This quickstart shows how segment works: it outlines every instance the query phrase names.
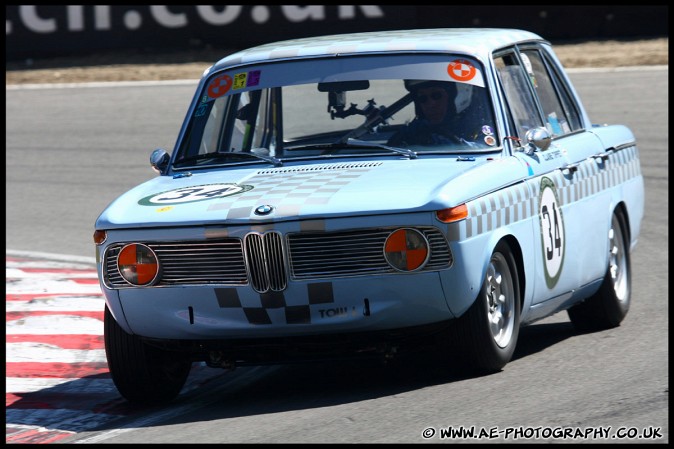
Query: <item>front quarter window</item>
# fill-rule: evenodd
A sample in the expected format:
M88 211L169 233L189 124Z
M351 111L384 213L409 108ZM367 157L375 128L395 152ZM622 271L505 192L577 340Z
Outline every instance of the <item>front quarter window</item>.
M504 92L517 135L520 139L524 139L526 132L531 129L538 127L543 126L533 94L530 85L530 81L524 69L519 62L514 53L507 53L494 59L496 70Z
M572 104L567 93L564 89L561 81L555 72L549 72L543 59L538 51L532 49L523 51L522 56L523 60L527 66L535 90L539 98L544 114L546 122L546 126L553 136L558 136L570 133L580 127L580 122L575 108Z

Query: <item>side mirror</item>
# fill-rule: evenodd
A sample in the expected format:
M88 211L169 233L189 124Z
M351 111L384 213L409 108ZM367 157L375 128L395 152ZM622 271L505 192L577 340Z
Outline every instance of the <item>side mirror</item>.
M168 153L164 149L158 148L151 153L150 158L150 163L153 170L161 175L165 174L167 170L170 157Z
M525 139L527 143L530 147L533 146L533 151L537 150L544 151L548 149L550 145L552 140L552 136L550 132L544 127L539 127L528 130L525 135Z

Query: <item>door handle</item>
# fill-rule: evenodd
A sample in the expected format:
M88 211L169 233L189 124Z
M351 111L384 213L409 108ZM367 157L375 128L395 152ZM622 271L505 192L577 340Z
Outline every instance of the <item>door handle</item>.
M578 169L579 167L579 163L574 163L576 164L568 164L560 168L561 171L566 171L570 174L571 174L575 173Z
M609 159L609 153L607 152L603 152L590 156L593 158L598 162L599 161L605 162L606 161Z

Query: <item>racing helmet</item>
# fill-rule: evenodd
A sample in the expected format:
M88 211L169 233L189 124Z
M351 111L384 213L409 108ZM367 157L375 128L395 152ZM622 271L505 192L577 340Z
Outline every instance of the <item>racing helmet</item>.
M416 94L419 89L437 86L445 90L448 95L448 114L454 114L456 110L455 100L457 95L456 83L448 81L434 80L404 79L404 85L405 89L412 93L415 101L415 114L419 117L423 118L423 113L419 105L416 101Z

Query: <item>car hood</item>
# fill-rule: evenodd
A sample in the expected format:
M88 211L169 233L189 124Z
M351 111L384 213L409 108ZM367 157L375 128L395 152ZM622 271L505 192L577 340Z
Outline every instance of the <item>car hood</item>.
M96 229L106 229L176 225L239 224L297 219L318 218L437 210L457 205L477 195L513 182L521 168L520 162L513 158L490 161L486 158L466 160L445 157L404 160L384 160L357 162L306 164L264 169L227 168L203 172L196 172L188 176L160 176L135 187L112 202L99 217L96 224ZM504 172L514 176L503 177Z

